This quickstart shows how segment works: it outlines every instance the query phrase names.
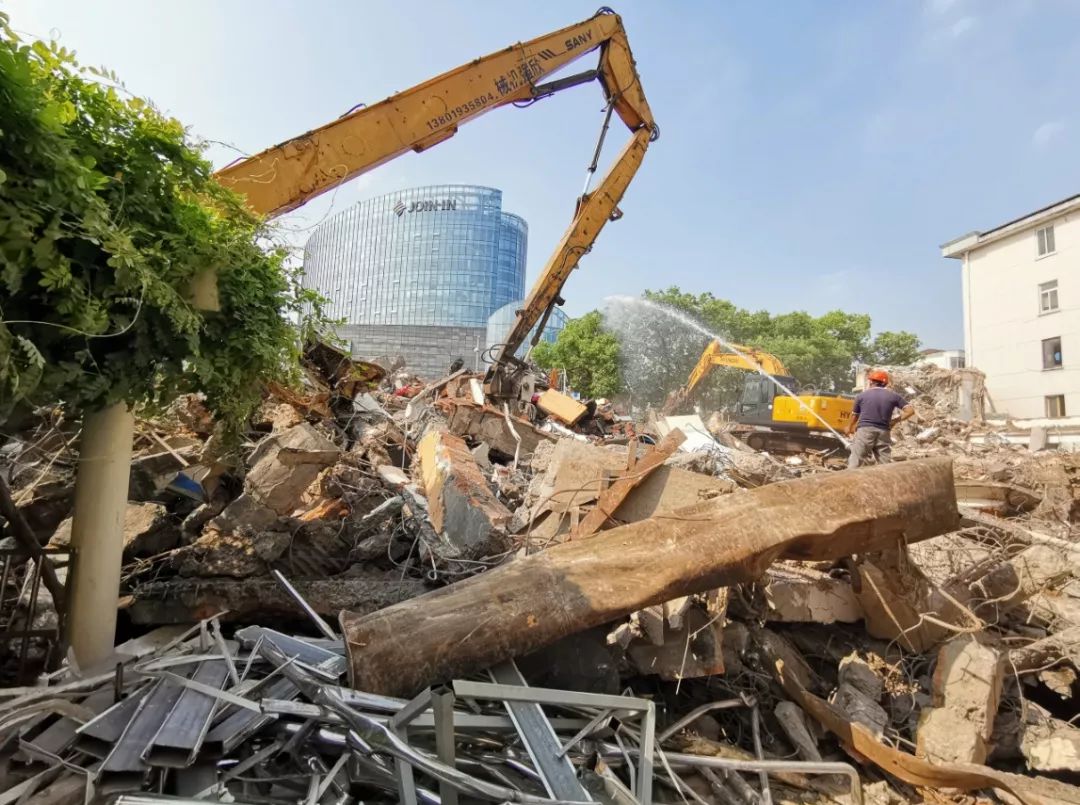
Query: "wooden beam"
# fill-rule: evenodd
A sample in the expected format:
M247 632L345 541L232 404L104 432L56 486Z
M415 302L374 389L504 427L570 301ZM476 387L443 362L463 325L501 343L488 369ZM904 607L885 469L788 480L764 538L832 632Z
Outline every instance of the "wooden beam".
M950 458L931 458L800 478L706 501L675 512L612 529L588 539L565 543L369 615L341 612L340 620L347 647L352 685L365 691L409 696L424 686L477 672L504 660L532 652L563 637L613 621L648 606L756 578L777 559L830 560L892 544L899 539L915 542L955 530L958 520Z

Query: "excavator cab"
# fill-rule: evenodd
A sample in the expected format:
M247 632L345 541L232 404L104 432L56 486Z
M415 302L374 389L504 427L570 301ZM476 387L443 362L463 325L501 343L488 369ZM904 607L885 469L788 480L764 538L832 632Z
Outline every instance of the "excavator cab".
M740 401L737 410L737 421L744 424L768 426L776 425L773 416L774 398L781 392L769 378L757 373L751 373L746 376ZM799 387L794 377L775 375L771 377L789 391L797 392Z

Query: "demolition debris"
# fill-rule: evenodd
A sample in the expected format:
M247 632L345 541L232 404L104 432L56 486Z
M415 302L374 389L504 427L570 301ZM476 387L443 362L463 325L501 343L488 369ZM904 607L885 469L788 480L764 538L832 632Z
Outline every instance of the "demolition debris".
M957 799L956 791L1021 803L1080 802L1080 730L1075 723L1080 625L1078 458L1018 441L1011 425L983 415L982 377L972 370L897 372L896 381L920 413L898 429L893 465L836 473L837 454L768 455L739 442L720 417L638 418L550 394L538 402L539 424L486 403L478 379L461 370L435 384L379 370L321 344L305 356L306 384L298 390L273 387L242 444L224 444L197 398L183 398L164 416L140 421L125 521L120 646L98 667L80 668L62 656L61 627L78 425L48 410L0 447L5 538L0 589L9 687L0 691L5 802L59 805L112 794L131 805L168 799L250 803L450 802L717 802L741 805L826 798L859 803Z

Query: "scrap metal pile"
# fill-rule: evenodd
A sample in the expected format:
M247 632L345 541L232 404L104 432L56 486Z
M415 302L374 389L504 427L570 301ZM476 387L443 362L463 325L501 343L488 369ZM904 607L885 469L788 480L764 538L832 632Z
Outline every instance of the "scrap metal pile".
M43 667L50 641L34 633L22 667L41 669L35 686L0 690L4 802L61 803L121 791L127 803L172 796L205 801L344 803L355 801L704 802L973 800L1080 803L1080 729L1075 724L1080 638L1078 459L986 437L994 428L957 418L956 381L907 377L920 417L899 434L894 465L836 473L811 456L795 461L750 450L691 416L654 421L649 446L610 411L561 410L559 399L539 406L549 418L540 426L486 403L477 377L459 371L432 385L392 377L321 346L308 355L308 384L302 391L272 388L242 447L225 446L196 398L184 398L163 417L141 420L126 523L121 642L113 659L97 668ZM45 413L0 448L0 466L22 520L42 544L66 545L76 430L56 413ZM8 627L56 627L51 601L12 544L11 577L26 579L3 599Z

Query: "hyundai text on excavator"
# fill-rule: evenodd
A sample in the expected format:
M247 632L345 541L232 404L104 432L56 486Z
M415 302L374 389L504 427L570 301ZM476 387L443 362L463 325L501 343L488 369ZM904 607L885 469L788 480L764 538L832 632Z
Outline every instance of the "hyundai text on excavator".
M529 294L485 377L485 391L493 402L513 404L516 413L531 411L531 399L547 380L515 355L537 323L537 339L555 306L562 304L561 289L606 223L622 216L618 204L659 131L645 98L621 18L605 6L590 19L490 54L394 95L372 106L356 107L338 119L219 170L218 181L245 196L251 210L272 217L297 208L309 200L409 151L421 152L455 135L460 126L497 107L527 105L566 89L597 80L606 99L606 114L582 195L578 197L572 221ZM594 190L588 190L614 112L632 133L629 141ZM600 57L596 69L553 80L551 74L598 48Z
M748 371L734 420L743 427L735 432L753 448L779 452L799 452L809 449L836 449L840 443L828 429L843 433L851 419L854 402L853 397L825 392L799 393L798 383L778 357L756 348L733 344L726 348L714 339L706 348L689 376L686 385L669 395L661 412L671 414L685 406L704 380L718 367L729 367ZM782 391L781 386L798 396L792 397Z

